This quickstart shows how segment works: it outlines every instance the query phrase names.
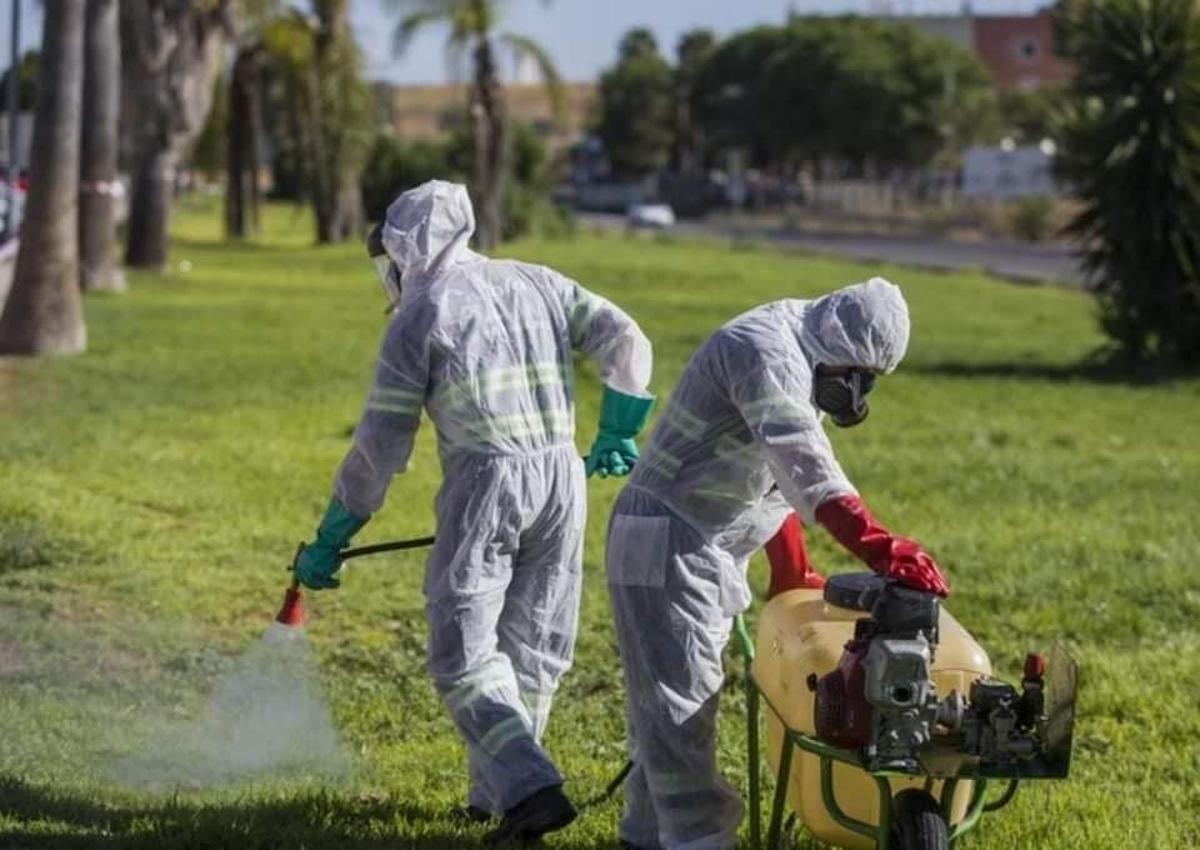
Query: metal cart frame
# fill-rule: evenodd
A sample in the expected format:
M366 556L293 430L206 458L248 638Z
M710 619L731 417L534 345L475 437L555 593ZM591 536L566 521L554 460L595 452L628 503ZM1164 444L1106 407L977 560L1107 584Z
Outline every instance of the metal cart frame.
M888 776L909 776L885 772L869 772L879 792L879 825L873 825L847 815L837 802L833 779L833 763L837 761L865 771L858 753L831 746L787 726L780 718L784 733L765 845L766 850L781 850L783 834L783 818L792 758L796 747L820 758L821 791L823 802L832 818L843 827L873 840L878 850L889 850L892 836L892 794ZM744 661L747 708L747 741L750 838L752 850L763 850L762 831L762 792L759 773L760 757L759 730L760 703L765 702L778 719L779 714L759 689L752 672L755 648L742 616L738 615L734 622L734 633ZM989 803L986 798L988 780L964 771L957 776L945 779L940 801L943 812L948 811L960 781L971 780L976 783L964 819L948 831L950 846L977 826L982 815L1002 808L1014 798L1020 780L1009 778L1004 793ZM935 778L927 777L924 790L931 791Z

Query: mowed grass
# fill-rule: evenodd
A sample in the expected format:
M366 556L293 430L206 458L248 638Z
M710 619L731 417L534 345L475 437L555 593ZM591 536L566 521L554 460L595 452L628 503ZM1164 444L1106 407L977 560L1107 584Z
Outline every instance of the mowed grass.
M467 784L460 744L423 671L422 553L356 562L340 590L312 598L310 635L354 768L343 780L265 777L237 788L146 792L113 783L106 768L162 726L194 716L216 674L256 639L275 611L297 541L310 536L363 399L382 326L382 299L359 245L311 248L309 219L290 208L271 208L260 240L237 247L220 242L218 212L204 204L178 215L169 275L134 274L129 296L88 298L89 353L59 362L0 360L0 847L470 847L481 831L457 827L447 815ZM1010 808L986 819L965 848L1186 848L1200 844L1200 570L1200 381L1140 387L1103 379L1081 363L1100 343L1088 297L1062 289L1017 287L974 274L929 274L719 245L584 235L565 242L517 242L504 252L555 266L628 308L656 344L655 390L665 398L691 351L719 324L752 305L780 297L811 296L879 272L902 285L915 321L910 356L897 374L879 384L866 425L833 435L843 464L881 518L896 530L924 541L949 573L954 614L987 646L999 671L1014 676L1025 651L1062 640L1082 665L1082 686L1073 775L1066 783L1029 784ZM591 798L623 763L622 692L603 575L603 527L619 481L591 481L584 604L576 665L560 691L547 740L577 800ZM387 506L358 539L365 542L429 534L439 474L431 429L424 429L410 474L395 480ZM719 758L731 781L746 786L740 663L730 654ZM582 849L614 846L619 801L594 806L551 846ZM581 450L590 439L597 408L595 369L580 363L578 423ZM829 572L858 568L818 529L809 536L818 563ZM752 584L765 588L763 564L755 559Z

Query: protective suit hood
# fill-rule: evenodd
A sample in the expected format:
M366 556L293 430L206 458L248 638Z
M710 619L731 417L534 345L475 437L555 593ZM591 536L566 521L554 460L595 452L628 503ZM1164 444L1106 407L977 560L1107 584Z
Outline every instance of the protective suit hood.
M909 339L910 323L907 305L899 287L882 278L876 278L838 290L809 303L801 321L799 332L800 344L812 365L821 364L838 367L859 367L883 374L893 372L904 357Z
M401 272L402 291L407 293L436 277L439 272L458 264L478 260L482 257L469 249L468 243L475 230L475 216L466 188L462 185L438 180L432 180L403 193L389 205L382 231L382 241L387 254Z

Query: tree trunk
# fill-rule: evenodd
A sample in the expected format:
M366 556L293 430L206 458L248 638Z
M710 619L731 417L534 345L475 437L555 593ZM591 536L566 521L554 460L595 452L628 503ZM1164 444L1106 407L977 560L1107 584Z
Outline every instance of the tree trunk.
M335 200L332 189L325 139L324 117L321 101L320 75L316 63L306 76L304 94L308 121L307 138L311 171L310 188L314 212L315 236L318 244L328 244L336 241L334 233L334 214Z
M120 103L120 66L117 0L87 0L86 27L84 49L84 82L81 154L80 214L80 284L84 290L124 291L127 283L116 259L117 206L123 187L118 178L118 127Z
M201 3L196 0L125 0L120 5L123 85L125 126L130 135L126 144L134 172L127 237L126 262L132 266L162 270L167 258L167 225L173 194L176 163L205 125L212 102L212 77L225 33L230 30L231 0Z
M169 222L174 191L175 161L172 151L162 149L148 152L132 178L133 185L131 194L126 255L126 263L133 267L160 270L165 268L167 261Z
M58 0L46 4L32 149L32 177L12 287L0 320L0 354L68 354L83 351L87 345L79 292L78 203L85 0Z
M229 89L229 118L227 132L227 151L226 236L233 239L244 239L253 225L251 218L256 218L254 207L257 202L257 184L258 48L254 45L241 51L234 62Z
M247 235L245 216L244 179L243 155L244 151L243 128L238 118L239 86L237 64L235 63L229 94L230 105L227 129L226 168L227 185L225 199L225 234L228 239L244 239Z
M352 172L343 171L338 181L333 232L337 241L346 241L361 235L365 227L361 191Z
M503 204L508 175L507 138L507 119L502 89L498 77L490 42L486 37L480 39L475 51L475 82L472 95L471 120L475 149L473 183L479 208L477 238L481 249L488 250L495 246L503 236Z

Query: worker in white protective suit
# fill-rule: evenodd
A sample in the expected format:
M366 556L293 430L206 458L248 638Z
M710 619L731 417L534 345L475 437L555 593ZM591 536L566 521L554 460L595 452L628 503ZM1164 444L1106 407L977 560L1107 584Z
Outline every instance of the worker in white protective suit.
M563 778L540 744L555 689L571 662L577 626L585 513L585 465L574 447L573 351L582 351L597 361L604 386L600 432L587 459L586 473L627 475L638 455L634 440L654 400L646 392L651 370L651 345L632 319L613 304L548 268L514 261L491 260L467 248L474 229L473 211L465 187L435 180L400 195L368 242L393 310L384 335L372 385L350 449L337 473L331 501L314 540L298 556L295 576L309 588L337 587L338 553L381 506L393 475L406 469L423 407L436 429L444 483L436 497L437 538L427 563L424 587L429 628L428 669L467 746L470 789L463 815L479 821L503 817L487 841L530 840L570 823L576 812L561 789Z
M898 287L878 277L811 301L785 300L758 307L728 323L709 338L691 358L613 510L607 540L607 572L627 692L627 730L633 770L626 781L626 804L619 831L624 847L700 850L732 848L743 808L738 795L718 774L715 756L717 698L723 681L722 656L733 618L752 601L746 577L746 559L777 533L794 510L804 523L819 522L874 569L910 585L945 595L947 587L935 563L915 542L891 535L875 522L837 462L821 422L823 412L843 427L859 423L867 414L866 396L876 376L894 371L904 355L909 335L908 309ZM819 578L797 571L793 586L820 586Z

